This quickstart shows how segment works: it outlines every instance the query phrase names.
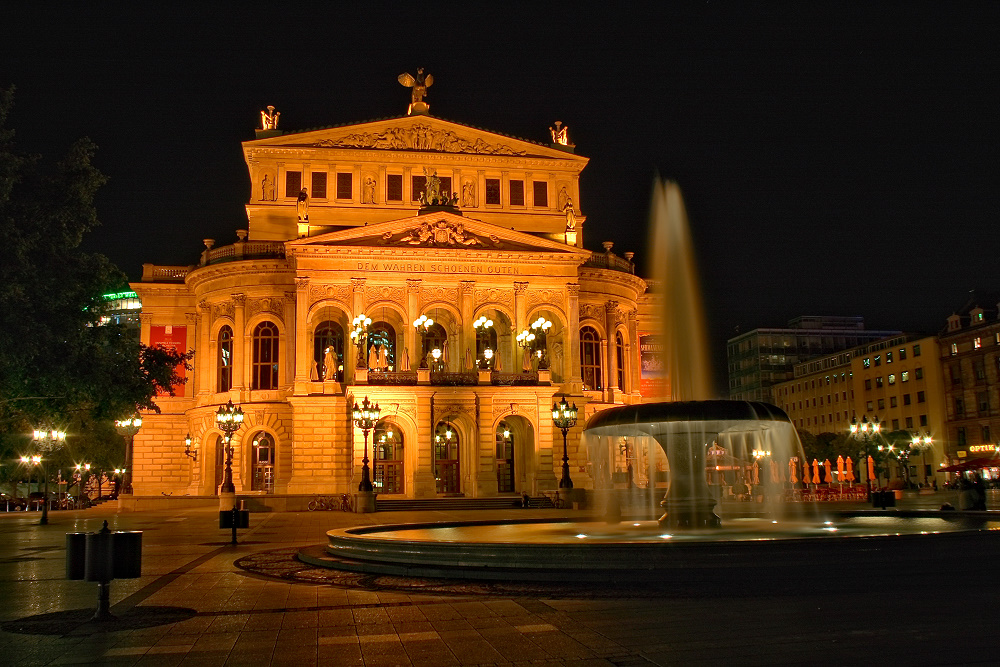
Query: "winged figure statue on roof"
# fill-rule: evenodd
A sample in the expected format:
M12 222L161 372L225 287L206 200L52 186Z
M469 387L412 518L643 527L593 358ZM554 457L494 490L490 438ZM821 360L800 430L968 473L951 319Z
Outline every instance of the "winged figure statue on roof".
M432 85L434 80L432 75L424 73L424 68L418 68L415 76L408 73L404 73L398 76L398 80L401 85L411 88L411 102L408 108L408 115L415 113L426 113L429 109L429 105L423 101L428 88Z

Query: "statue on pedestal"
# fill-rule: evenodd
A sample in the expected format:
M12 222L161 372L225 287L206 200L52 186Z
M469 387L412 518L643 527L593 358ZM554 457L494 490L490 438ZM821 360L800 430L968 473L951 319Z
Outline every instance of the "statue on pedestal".
M429 104L422 102L427 90L433 83L433 76L429 74L424 74L424 68L418 68L416 76L405 73L398 76L398 80L401 85L411 88L411 102L408 108L407 114L411 116L414 112L420 114L429 112Z
M568 127L562 125L562 121L554 121L555 128L551 127L549 128L551 135L553 144L557 144L567 146L569 145L568 132Z
M275 106L267 106L266 111L261 110L261 121L263 130L276 130L278 127L278 123L280 115L280 112L275 112Z

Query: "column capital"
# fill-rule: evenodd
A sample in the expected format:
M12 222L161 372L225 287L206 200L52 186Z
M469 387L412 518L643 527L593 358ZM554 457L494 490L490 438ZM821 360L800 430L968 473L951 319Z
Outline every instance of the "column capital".
M514 281L514 293L520 295L525 294L528 288L529 283L525 281Z

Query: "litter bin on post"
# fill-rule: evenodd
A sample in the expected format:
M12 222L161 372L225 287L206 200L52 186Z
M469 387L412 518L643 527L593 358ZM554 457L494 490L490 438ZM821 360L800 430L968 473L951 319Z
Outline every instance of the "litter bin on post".
M66 533L66 578L72 580L96 581L99 586L98 604L93 620L103 621L116 619L110 612L110 582L117 578L137 578L141 576L142 531L111 531L108 527L108 522L104 521L102 529L95 533Z
M235 504L231 510L219 512L219 527L223 529L230 528L232 531L231 545L237 545L237 529L242 528L244 529L249 528L249 510L241 509L245 505L245 501L239 501L240 508Z

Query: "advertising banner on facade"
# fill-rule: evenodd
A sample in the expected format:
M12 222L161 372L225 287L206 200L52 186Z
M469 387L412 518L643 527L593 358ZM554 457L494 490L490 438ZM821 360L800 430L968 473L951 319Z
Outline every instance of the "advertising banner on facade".
M640 392L644 398L651 399L665 400L669 399L669 385L663 357L663 344L662 335L643 332L638 333L640 356Z
M150 334L149 347L161 346L182 353L187 352L186 326L156 325L150 327ZM175 395L179 397L185 396L185 384L174 385ZM177 366L176 373L183 378L185 374L184 364ZM167 393L160 391L160 395Z

